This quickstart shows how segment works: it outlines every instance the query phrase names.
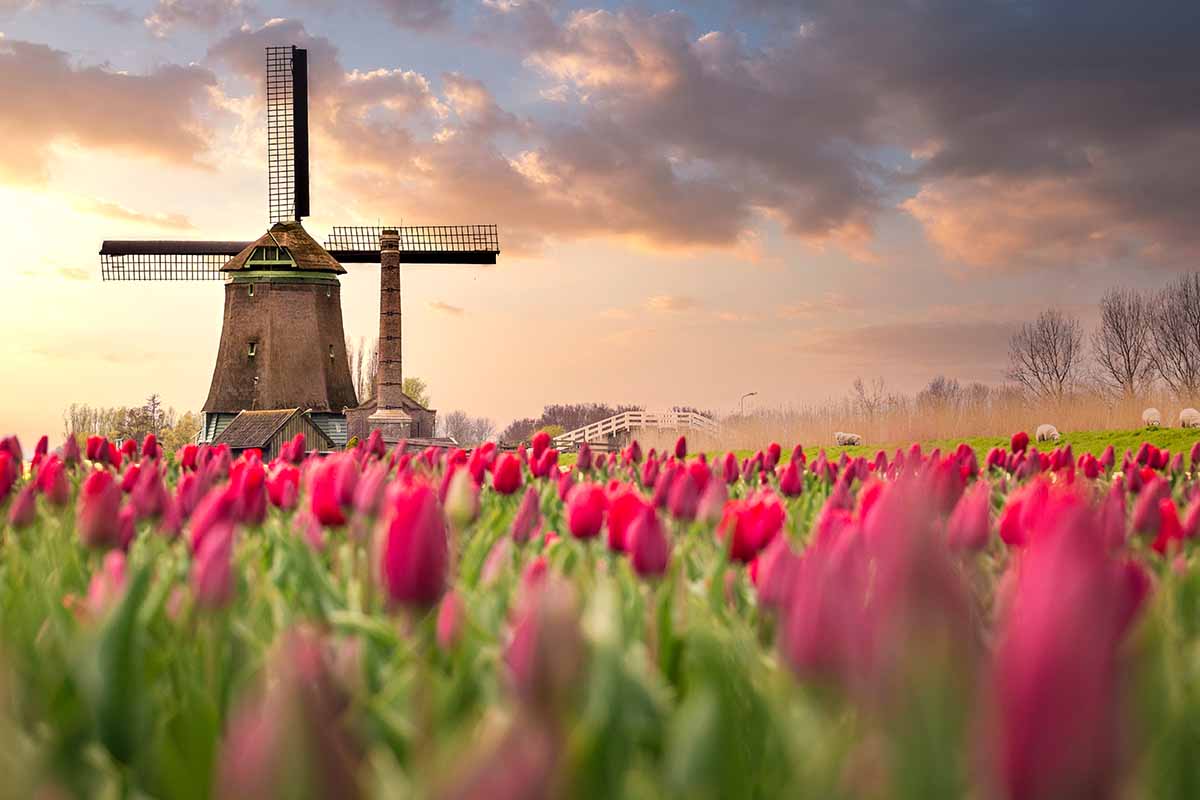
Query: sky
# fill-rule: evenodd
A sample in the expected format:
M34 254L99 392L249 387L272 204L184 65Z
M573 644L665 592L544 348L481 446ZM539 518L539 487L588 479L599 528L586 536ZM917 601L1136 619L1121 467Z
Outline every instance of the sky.
M1111 285L1157 288L1200 263L1197 193L1200 188L1200 17L1193 2L1098 0L647 0L637 3L546 0L0 0L0 226L7 250L0 285L7 334L0 338L0 428L30 439L43 432L59 435L67 404L134 405L154 391L176 409L200 410L211 378L223 308L220 283L101 283L97 251L104 238L253 239L267 227L263 75L265 46L291 43L310 50L312 215L304 224L320 240L334 224L498 224L502 253L495 267L404 267L404 370L428 381L435 408L489 416L501 426L551 403L599 401L731 411L750 390L758 406L799 406L845 395L855 377L883 377L893 390L914 392L936 375L1001 383L1015 327L1051 305L1093 320L1096 300ZM351 264L342 289L346 334L356 339L378 332L378 267Z

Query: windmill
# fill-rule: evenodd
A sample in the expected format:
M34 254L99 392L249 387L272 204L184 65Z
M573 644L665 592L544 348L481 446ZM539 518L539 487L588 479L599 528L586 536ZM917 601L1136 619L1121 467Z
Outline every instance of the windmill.
M102 277L104 281L225 280L225 302L221 337L210 390L203 408L202 441L214 441L240 412L303 408L336 445L344 445L347 438L346 410L366 408L355 395L344 340L338 275L345 274L344 264L381 263L380 375L372 418L392 422L391 432L431 435L418 425L410 429L406 411L421 412L429 428L433 414L401 393L399 264L495 264L499 249L496 225L334 227L324 248L305 231L300 221L310 214L307 51L291 46L266 49L266 100L269 230L255 241L105 241L100 252Z

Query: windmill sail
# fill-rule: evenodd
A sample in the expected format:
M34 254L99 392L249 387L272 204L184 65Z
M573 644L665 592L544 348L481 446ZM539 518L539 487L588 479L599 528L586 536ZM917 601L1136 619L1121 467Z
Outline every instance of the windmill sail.
M270 223L299 221L310 214L309 188L307 51L293 46L267 48L266 102L268 146L268 206Z
M218 280L227 277L220 272L222 266L246 247L249 242L223 241L136 241L117 240L104 242L100 251L102 279L106 281Z
M399 230L401 262L419 264L468 264L481 265L496 264L499 249L497 227L493 225L450 225L446 226L334 226L325 247L340 263L378 263L380 258L380 235L385 228Z

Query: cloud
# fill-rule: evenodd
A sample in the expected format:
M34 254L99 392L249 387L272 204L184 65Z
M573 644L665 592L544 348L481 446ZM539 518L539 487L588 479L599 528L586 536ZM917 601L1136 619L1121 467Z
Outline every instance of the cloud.
M60 267L55 270L59 276L67 280L74 281L88 281L92 279L92 273L80 268L68 267Z
M178 164L199 166L198 158L210 141L200 117L216 77L200 67L162 66L144 75L118 73L101 66L79 67L71 64L66 53L38 44L4 38L0 43L0 127L0 181L31 184L45 183L51 170L52 147L61 141L99 150L115 150Z
M1007 359L1009 339L1019 326L1013 322L980 319L959 321L912 320L838 328L811 329L798 332L792 338L793 349L823 359L852 371L856 369L888 367L907 374L953 374L969 379L998 378Z
M429 303L430 308L437 312L453 316L462 316L465 312L463 308L449 304L443 301L433 301Z
M146 213L127 208L118 204L102 200L88 199L76 202L74 207L83 212L118 220L156 227L178 230L191 230L195 227L188 217L182 214L159 212Z
M452 0L375 0L376 5L380 7L398 27L422 31L445 27L450 21L452 14Z
M177 26L212 29L244 15L252 9L252 4L244 0L157 0L156 4L143 20L145 27L155 36L164 37L171 33Z
M646 302L645 306L648 310L656 312L677 313L694 310L700 307L700 303L693 298L686 296L664 294L650 297Z
M61 9L64 5L68 6L70 11L88 13L114 25L129 25L139 18L127 9L119 7L111 3L97 0L0 0L0 11L18 11L33 12L44 8L51 9Z

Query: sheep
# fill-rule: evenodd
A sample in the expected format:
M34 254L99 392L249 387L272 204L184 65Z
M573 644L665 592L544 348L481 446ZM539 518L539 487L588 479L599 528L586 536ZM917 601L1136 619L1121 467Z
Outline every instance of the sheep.
M1162 419L1159 410L1155 408L1146 408L1142 415L1142 420L1145 427L1156 428L1161 426Z
M858 434L842 432L834 432L836 446L857 446L862 444L862 437Z
M1050 424L1041 424L1036 430L1035 438L1037 442L1053 441L1057 442L1062 437L1056 427Z
M1181 428L1200 428L1200 411L1194 408L1189 407L1182 410L1179 415L1179 424Z

